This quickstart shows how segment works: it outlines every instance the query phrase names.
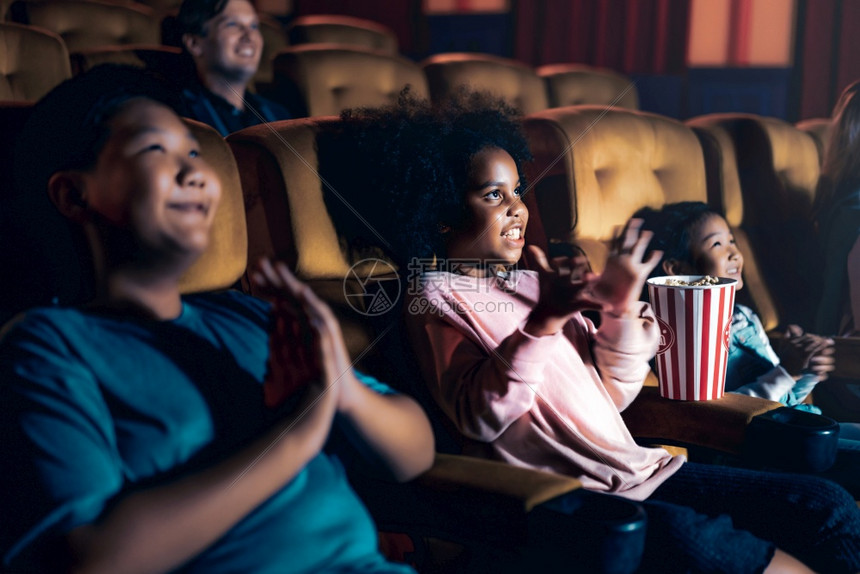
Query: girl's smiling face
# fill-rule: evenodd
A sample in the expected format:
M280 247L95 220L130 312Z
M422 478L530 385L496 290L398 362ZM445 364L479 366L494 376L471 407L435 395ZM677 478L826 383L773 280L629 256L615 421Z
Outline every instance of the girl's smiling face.
M736 290L742 288L743 284L742 272L743 268L743 257L737 246L733 235L724 218L715 214L704 219L690 230L689 248L690 258L693 262L692 270L688 265L682 264L666 270L672 274L704 274L719 277L731 278L737 280Z
M463 272L472 275L487 275L491 267L514 264L520 259L524 245L524 236L528 219L528 210L522 201L519 174L516 163L509 153L501 149L492 147L482 149L472 157L465 199L469 219L464 228L453 230L447 245L448 260L480 260L479 265L465 264L459 269Z

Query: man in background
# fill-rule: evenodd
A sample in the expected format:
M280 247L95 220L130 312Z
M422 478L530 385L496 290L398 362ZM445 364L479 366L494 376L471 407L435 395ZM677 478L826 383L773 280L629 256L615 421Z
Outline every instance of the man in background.
M211 125L224 136L244 128L266 122L287 119L293 117L284 106L249 91L248 87L257 71L263 47L263 39L259 29L259 20L254 6L247 0L183 0L177 19L183 49L193 62L196 75L183 86L182 95L189 117Z

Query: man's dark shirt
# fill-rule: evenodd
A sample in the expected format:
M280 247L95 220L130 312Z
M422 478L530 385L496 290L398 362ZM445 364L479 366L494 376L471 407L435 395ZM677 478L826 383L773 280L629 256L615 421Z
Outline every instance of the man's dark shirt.
M182 89L182 98L185 103L187 116L212 126L224 136L244 128L267 122L289 119L293 117L287 108L273 101L263 97L246 91L245 96L245 110L239 110L220 96L199 84Z

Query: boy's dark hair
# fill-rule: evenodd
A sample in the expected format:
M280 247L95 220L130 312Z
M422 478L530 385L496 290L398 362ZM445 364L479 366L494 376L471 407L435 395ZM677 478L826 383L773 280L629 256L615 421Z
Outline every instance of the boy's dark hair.
M401 266L411 259L445 255L440 224L456 227L463 225L467 217L465 198L471 159L481 148L494 147L507 151L515 161L524 189L527 183L521 166L532 158L520 126L518 112L499 99L485 93L461 91L449 99L436 105L412 95L408 89L401 93L397 102L389 106L346 110L336 131L322 133L318 141L321 176L328 185L325 195L328 209L340 234L351 247L380 246Z
M176 19L178 36L186 33L199 36L205 36L208 32L205 28L205 23L220 14L225 8L229 0L184 0L181 5Z
M652 231L654 235L649 245L649 253L654 250L663 250L663 256L659 264L652 272L652 276L664 275L663 262L671 260L675 260L695 265L690 249L690 237L694 228L708 218L719 214L703 202L680 202L664 205L659 211L649 207L638 210L632 217L643 219L642 229Z
M66 220L51 203L47 191L50 176L60 171L90 169L95 165L99 154L109 137L109 122L127 100L145 98L158 101L178 111L181 107L175 91L158 76L132 66L102 65L62 83L37 103L20 136L15 153L15 187L10 197L4 198L0 211L4 213L4 249L14 260L12 268L16 270L18 306L23 308L56 300L61 303L77 303L92 295L92 271L80 265L89 258L89 251L80 229Z

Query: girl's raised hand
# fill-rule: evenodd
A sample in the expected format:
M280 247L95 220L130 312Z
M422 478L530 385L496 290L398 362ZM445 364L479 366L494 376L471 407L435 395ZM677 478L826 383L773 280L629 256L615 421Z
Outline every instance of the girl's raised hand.
M548 260L545 254L539 247L533 245L528 248L529 257L538 273L540 287L539 300L532 312L525 328L526 332L536 335L544 335L556 332L575 312L587 309L600 309L602 305L586 296L589 288L598 276L591 272L586 256L560 257Z
M631 218L620 233L615 236L604 271L591 287L590 297L603 304L603 310L620 317L635 308L646 280L663 255L661 251L653 251L648 258L644 259L647 247L654 232L640 230L644 220Z

